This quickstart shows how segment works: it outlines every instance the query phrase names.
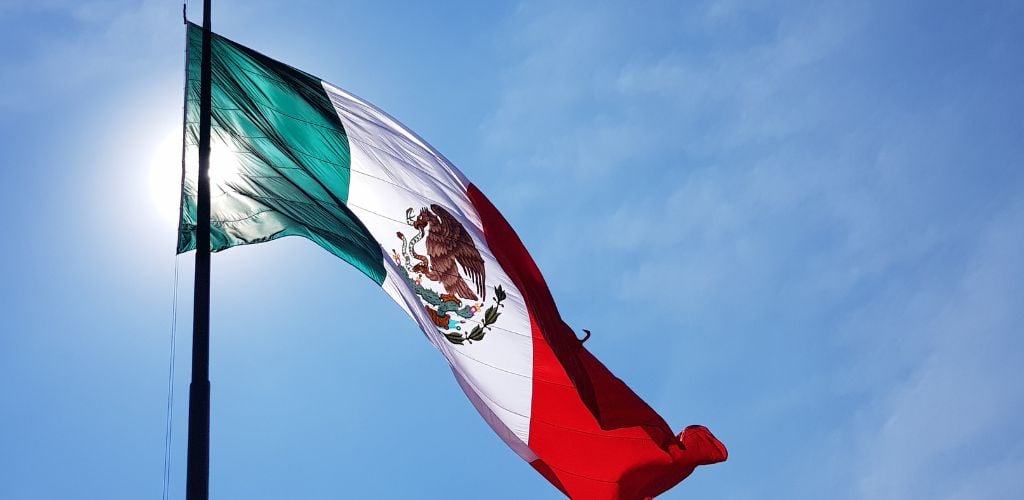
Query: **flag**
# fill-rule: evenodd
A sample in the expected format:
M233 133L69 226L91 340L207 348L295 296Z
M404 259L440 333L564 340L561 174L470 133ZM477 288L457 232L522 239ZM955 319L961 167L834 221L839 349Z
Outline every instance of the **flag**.
M349 92L222 37L212 35L211 251L293 235L303 236L362 271L398 303L446 359L456 381L497 436L557 488L574 499L651 498L680 482L697 466L726 460L727 450L704 426L690 426L677 436L655 411L592 355L561 318L542 275L510 225L479 189L429 144L386 113ZM179 254L195 248L201 28L189 24L187 57L186 150L178 244Z

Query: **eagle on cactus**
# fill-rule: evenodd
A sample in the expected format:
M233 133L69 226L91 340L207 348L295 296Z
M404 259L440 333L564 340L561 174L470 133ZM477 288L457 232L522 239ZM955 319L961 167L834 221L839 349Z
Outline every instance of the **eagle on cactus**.
M407 250L412 257L419 261L411 266L410 271L422 274L425 278L441 284L448 295L472 301L482 301L486 299L485 273L484 262L471 237L461 223L445 208L437 204L432 204L428 207L422 207L415 219L413 209L409 208L406 213L407 223L419 231L407 242L402 234L398 233L399 238L403 240L403 251ZM417 253L415 246L425 235L426 255ZM470 287L459 271L459 266L475 287Z

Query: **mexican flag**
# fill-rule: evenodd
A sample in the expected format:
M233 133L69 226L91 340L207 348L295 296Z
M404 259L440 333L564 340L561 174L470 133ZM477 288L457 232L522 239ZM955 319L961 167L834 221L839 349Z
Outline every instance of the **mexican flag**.
M212 36L211 251L293 235L303 236L360 270L393 298L449 363L456 382L499 437L559 490L573 498L643 498L657 496L689 475L696 466L725 461L727 450L706 428L692 425L676 436L661 417L589 352L561 319L542 275L512 228L480 190L428 143L377 107L342 89L217 35ZM188 27L186 143L178 253L195 249L200 56L203 30L193 24Z

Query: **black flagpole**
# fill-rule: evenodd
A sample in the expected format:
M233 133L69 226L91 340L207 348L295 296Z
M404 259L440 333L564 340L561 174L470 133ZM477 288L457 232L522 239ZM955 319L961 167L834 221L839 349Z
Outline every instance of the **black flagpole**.
M210 386L209 377L209 309L210 287L210 194L209 177L211 110L211 0L204 0L201 63L199 158L195 270L194 291L194 312L192 358L192 375L189 394L189 405L186 500L207 500L209 495Z

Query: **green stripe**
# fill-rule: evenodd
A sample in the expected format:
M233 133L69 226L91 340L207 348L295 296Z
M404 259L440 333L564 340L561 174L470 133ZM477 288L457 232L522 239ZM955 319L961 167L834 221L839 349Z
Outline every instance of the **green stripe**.
M222 141L233 150L240 166L239 175L232 175L223 194L214 188L211 202L211 251L218 251L235 246L266 241L289 235L304 236L356 267L381 285L386 275L379 245L346 205L350 175L350 153L347 135L319 79L214 34L212 41L212 135L214 141ZM202 29L191 23L188 27L188 46L186 116L186 139L191 147L198 143L200 57L202 44ZM195 172L188 172L183 188L178 254L195 248L196 195ZM196 148L190 147L190 154L196 154Z

